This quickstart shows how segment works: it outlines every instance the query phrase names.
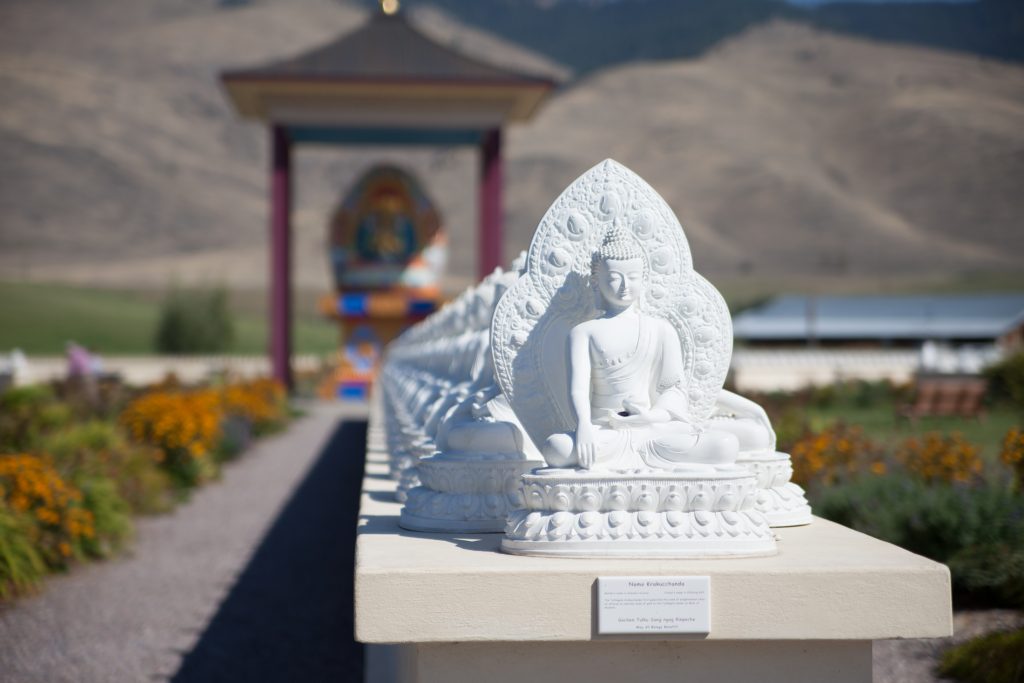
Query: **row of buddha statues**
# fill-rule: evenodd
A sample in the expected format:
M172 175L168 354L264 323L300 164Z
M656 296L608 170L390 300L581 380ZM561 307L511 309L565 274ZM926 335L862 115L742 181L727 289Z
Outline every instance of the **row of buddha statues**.
M506 271L499 269L396 340L387 349L378 384L377 411L403 507L399 524L409 530L446 533L504 532L501 550L515 554L575 557L743 557L776 553L773 527L810 523L812 514L801 489L791 481L790 456L777 451L775 434L762 407L723 388L732 353L731 317L720 293L694 270L684 231L666 202L639 175L608 159L581 176L559 196L541 220L528 251Z

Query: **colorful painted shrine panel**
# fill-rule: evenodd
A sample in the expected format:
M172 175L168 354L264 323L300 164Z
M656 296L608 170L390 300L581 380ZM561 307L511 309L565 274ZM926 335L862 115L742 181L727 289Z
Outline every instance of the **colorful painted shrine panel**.
M399 168L391 166L375 166L365 173L345 197L331 220L331 260L336 285L339 290L389 289L397 287L423 291L437 291L447 252L439 215L420 184L412 175Z

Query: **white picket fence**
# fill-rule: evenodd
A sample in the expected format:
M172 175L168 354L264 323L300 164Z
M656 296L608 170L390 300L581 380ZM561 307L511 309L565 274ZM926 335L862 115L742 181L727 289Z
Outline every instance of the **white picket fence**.
M786 391L799 389L803 387L828 385L841 381L854 380L907 382L920 366L920 353L915 350L841 350L819 349L769 350L736 349L733 354L732 365L733 380L738 391Z
M269 375L271 370L269 359L265 356L225 356L221 355L201 356L150 356L102 356L102 371L119 375L129 385L145 385L159 381L172 372L182 381L188 383L200 382L213 375L227 372L238 377L249 378ZM62 356L28 356L25 363L15 373L15 383L19 385L50 381L67 377L68 360ZM309 354L293 356L293 369L300 372L317 370L323 361L320 356Z
M735 349L732 360L733 381L739 391L756 391L793 390L808 386L828 385L838 381L857 380L906 382L921 366L922 354L915 350L856 349L852 350L820 349ZM119 374L130 385L144 385L158 381L170 373L189 383L201 381L214 374L228 372L240 377L266 376L270 374L270 362L266 356L118 356L102 357L103 371ZM44 382L65 377L67 373L67 360L62 356L30 356L15 378L17 384ZM318 370L323 361L320 356L310 354L293 356L293 368L298 372ZM959 358L960 365L986 365L998 357L986 350L974 363L964 363L964 358Z

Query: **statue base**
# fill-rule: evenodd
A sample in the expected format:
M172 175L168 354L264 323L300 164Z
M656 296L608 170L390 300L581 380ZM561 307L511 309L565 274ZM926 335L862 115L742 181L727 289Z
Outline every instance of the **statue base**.
M404 503L407 501L408 495L411 490L420 485L418 465L412 464L401 471L398 480L398 485L395 491L395 498L397 502Z
M542 464L516 455L499 456L487 454L447 454L439 453L420 460L418 467L420 485L407 491L399 523L403 528L416 531L454 533L495 533L504 531L508 516L523 505L520 489L521 476Z
M397 481L401 481L404 472L411 468L415 468L417 461L416 457L403 451L398 454L391 457L389 469L389 477Z
M608 472L567 469L539 469L522 477L522 490L525 507L511 513L500 549L510 554L567 557L632 557L701 558L766 556L777 553L774 536L764 515L754 507L758 481L746 468L734 466L704 470Z
M800 486L790 481L793 472L790 455L781 452L770 451L761 453L742 453L736 464L744 466L757 478L758 490L755 496L755 508L766 516L771 527L784 527L810 524L813 518L811 508Z
M410 447L408 451L409 456L402 469L398 471L398 476L391 475L399 482L395 492L395 499L401 503L406 503L409 491L420 485L419 466L423 459L433 454L436 450L432 440L421 439L418 443Z

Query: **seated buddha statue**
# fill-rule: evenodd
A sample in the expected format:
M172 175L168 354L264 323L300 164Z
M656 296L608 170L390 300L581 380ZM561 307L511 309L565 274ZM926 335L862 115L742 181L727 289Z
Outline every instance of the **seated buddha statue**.
M444 452L523 456L524 452L539 459L539 455L529 439L525 439L520 425L503 394L495 378L490 346L489 324L484 328L473 351L470 375L472 379L467 388L447 410L437 428L436 440L439 451ZM484 316L489 323L495 305L507 289L519 276L524 257L522 254L507 272L498 269L486 279L488 296L481 299L480 306L487 306Z
M610 227L593 259L591 280L599 295L603 310L597 318L579 323L570 330L568 344L569 396L576 423L575 431L555 434L546 439L542 452L549 466L607 470L674 469L733 464L740 453L737 435L724 431L696 427L689 420L680 336L667 320L645 314L639 307L649 280L648 256L635 237L619 226Z

